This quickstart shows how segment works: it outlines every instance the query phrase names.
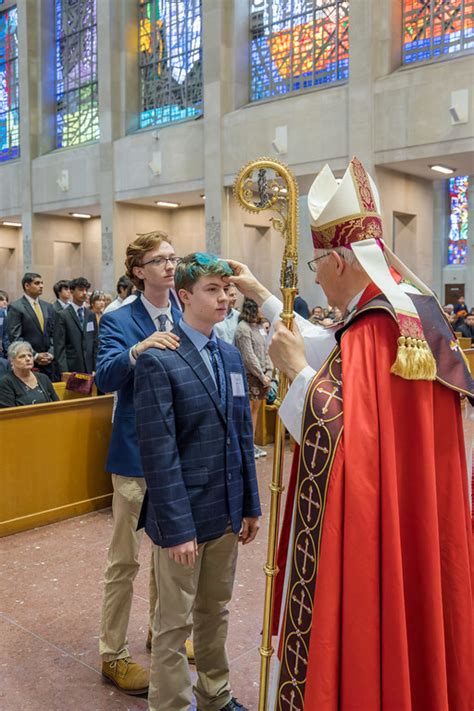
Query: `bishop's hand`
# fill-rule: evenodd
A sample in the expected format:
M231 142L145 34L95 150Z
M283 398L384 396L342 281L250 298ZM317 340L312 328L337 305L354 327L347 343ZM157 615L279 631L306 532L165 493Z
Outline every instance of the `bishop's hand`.
M277 321L274 325L275 332L272 339L269 349L269 355L275 367L286 374L292 382L296 377L308 364L306 360L303 338L295 322L293 325L293 331L288 330L281 321Z

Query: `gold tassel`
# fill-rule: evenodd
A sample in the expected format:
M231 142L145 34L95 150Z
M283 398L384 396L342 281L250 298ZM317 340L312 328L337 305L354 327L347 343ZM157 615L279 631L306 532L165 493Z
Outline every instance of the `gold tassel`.
M398 340L397 356L390 372L408 380L425 380L432 381L436 379L436 362L426 341L410 337L400 336Z

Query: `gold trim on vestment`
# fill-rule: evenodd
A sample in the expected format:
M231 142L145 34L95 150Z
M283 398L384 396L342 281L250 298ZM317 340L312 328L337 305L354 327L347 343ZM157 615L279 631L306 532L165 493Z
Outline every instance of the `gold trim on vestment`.
M311 631L313 623L313 608L328 487L335 455L343 430L342 380L342 364L339 344L333 350L327 360L311 382L306 394L302 426L300 457L296 484L294 514L294 529L287 591L282 630L282 659L277 695L279 711L303 711Z

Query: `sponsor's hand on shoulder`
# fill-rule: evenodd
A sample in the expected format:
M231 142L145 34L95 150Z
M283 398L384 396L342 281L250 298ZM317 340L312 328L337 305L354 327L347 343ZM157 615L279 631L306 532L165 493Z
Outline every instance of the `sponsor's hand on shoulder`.
M135 351L136 357L145 351L150 348L157 348L163 350L167 349L176 350L180 343L180 339L176 334L169 332L156 330L155 332L135 346Z
M283 323L280 321L274 324L275 332L272 338L269 348L269 355L274 366L287 375L291 381L308 365L305 355L303 338L296 323L293 323L293 328L291 331L285 327Z

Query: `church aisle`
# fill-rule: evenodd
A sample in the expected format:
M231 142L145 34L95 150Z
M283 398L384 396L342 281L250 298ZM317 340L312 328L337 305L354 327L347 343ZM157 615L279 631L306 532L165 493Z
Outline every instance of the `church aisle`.
M1 575L0 580L0 667L2 674L0 693L0 711L57 711L69 708L79 711L140 711L147 708L146 699L126 696L104 681L100 673L98 642L103 573L111 534L111 511L108 509L5 538L0 540ZM271 477L272 447L267 447L268 456L257 461L264 519L256 542L241 550L231 610L228 652L231 662L231 677L234 694L250 709L257 709L259 669L259 654L264 578L262 570L265 558L269 496L268 485ZM149 560L151 546L145 538L140 555L141 566L136 582L129 632L130 648L135 660L148 666L150 657L146 650Z

